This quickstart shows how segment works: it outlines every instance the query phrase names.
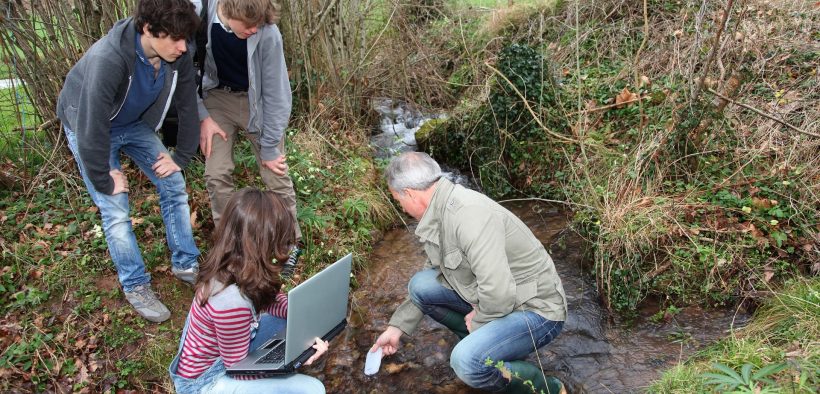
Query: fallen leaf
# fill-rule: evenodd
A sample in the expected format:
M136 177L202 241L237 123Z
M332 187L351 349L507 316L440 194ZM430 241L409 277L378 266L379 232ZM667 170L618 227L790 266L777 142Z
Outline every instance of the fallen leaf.
M33 269L29 274L30 278L35 279L39 279L42 277L43 273L43 271L39 269Z
M384 368L387 373L390 374L394 374L399 372L405 369L406 368L406 364L404 364L388 363Z
M633 101L637 100L639 96L637 94L630 92L626 87L615 97L616 108L622 108L626 105Z
M640 79L641 85L641 87L650 85L651 83L651 81L649 77L645 75L641 75Z
M757 208L766 209L773 207L772 200L765 198L752 197L752 205Z
M770 282L772 278L774 275L774 270L768 267L764 269L764 280L766 283Z
M75 365L80 365L79 371L75 378L75 382L80 383L88 383L89 381L89 375L87 366L79 359L75 359Z
M131 218L132 226L136 226L143 223L145 219L143 218Z

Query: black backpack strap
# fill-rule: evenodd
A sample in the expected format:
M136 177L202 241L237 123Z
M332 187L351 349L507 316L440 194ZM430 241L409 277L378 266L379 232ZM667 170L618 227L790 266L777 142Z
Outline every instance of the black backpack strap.
M204 73L204 66L206 55L206 48L208 41L208 27L209 23L208 12L208 0L202 0L202 7L200 11L200 25L195 37L196 51L194 59L193 59L195 68L198 70L197 77L197 91L200 96L202 96L202 80Z

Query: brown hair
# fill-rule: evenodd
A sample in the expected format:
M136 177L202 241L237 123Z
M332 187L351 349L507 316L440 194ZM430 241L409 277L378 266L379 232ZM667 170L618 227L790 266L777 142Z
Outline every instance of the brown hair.
M143 27L148 24L148 30L153 36L169 35L173 40L188 39L194 37L200 22L193 5L190 0L139 0L134 17L136 30L141 33L143 32Z
M257 312L266 309L273 303L281 287L280 271L291 247L295 241L295 227L294 218L279 197L272 192L251 188L245 188L235 193L229 201L214 235L214 243L200 269L196 284L197 298L202 306L206 303L211 293L214 279L225 286L236 284L243 295L249 298ZM274 258L278 264L273 263Z
M276 22L278 16L276 7L271 0L219 0L219 6L223 16L229 19L239 20L249 26L260 26L264 24L272 24Z

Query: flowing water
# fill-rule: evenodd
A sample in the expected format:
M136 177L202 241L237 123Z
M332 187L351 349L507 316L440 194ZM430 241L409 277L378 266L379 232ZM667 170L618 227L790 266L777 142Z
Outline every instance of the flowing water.
M380 116L380 123L377 132L371 138L371 144L375 149L375 157L380 158L388 158L403 152L416 150L415 131L416 133L427 120L446 117L441 114L426 114L419 109L407 103L386 98L372 99L372 107Z
M594 283L581 269L584 242L567 229L567 213L543 203L527 202L504 204L523 220L551 253L563 282L569 302L569 317L561 336L529 358L534 362L540 361L545 371L560 376L572 392L607 393L625 393L641 391L664 370L669 368L703 346L725 335L728 327L743 324L747 318L730 310L705 310L695 307L685 308L679 313L657 323L649 319L658 309L647 305L629 325L613 321L601 306L596 295ZM413 336L402 337L402 346L397 354L383 359L380 371L370 378L363 374L365 355L377 336L385 327L393 311L406 295L406 285L409 279L423 264L424 256L420 245L412 233L414 225L388 231L384 238L376 245L367 270L357 275L358 285L353 291L348 329L331 343L331 352L318 365L306 368L304 372L322 379L330 393L469 393L478 392L460 382L449 367L449 354L457 340L456 336L426 316Z
M593 281L582 269L585 244L582 239L568 230L568 213L553 206L537 202L518 202L504 205L522 219L549 251L561 276L568 300L569 317L559 337L530 357L531 361L539 363L547 373L559 376L572 393L628 393L642 391L661 373L705 345L725 335L730 327L744 324L748 317L729 310L706 310L696 307L688 307L665 319L649 319L659 310L657 305L646 305L629 324L618 322L600 306ZM331 343L331 350L317 365L305 368L303 372L323 380L329 393L470 393L480 392L462 384L449 367L449 355L458 337L426 316L412 336L403 336L399 353L382 359L381 370L374 376L365 376L363 371L366 354L378 335L383 331L392 313L407 295L406 286L410 277L422 267L425 257L421 246L413 234L414 223L388 232L376 245L365 270L357 274L357 284L352 293L348 328ZM378 132L370 139L378 157L384 158L415 149L414 132L430 117L403 103L385 99L374 100L373 108L383 116Z

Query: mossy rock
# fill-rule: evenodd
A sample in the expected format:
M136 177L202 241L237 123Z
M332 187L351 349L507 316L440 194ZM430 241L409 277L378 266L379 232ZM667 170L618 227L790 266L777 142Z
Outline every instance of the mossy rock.
M447 119L440 118L438 119L432 119L427 121L416 131L415 135L415 139L419 148L424 151L427 151L431 133L437 128L447 121Z
M415 134L417 144L420 150L429 154L442 164L446 164L453 167L461 169L466 168L466 162L465 157L466 151L464 146L465 142L465 138L464 131L461 126L465 121L460 117L452 117L447 119L436 119L426 122Z

